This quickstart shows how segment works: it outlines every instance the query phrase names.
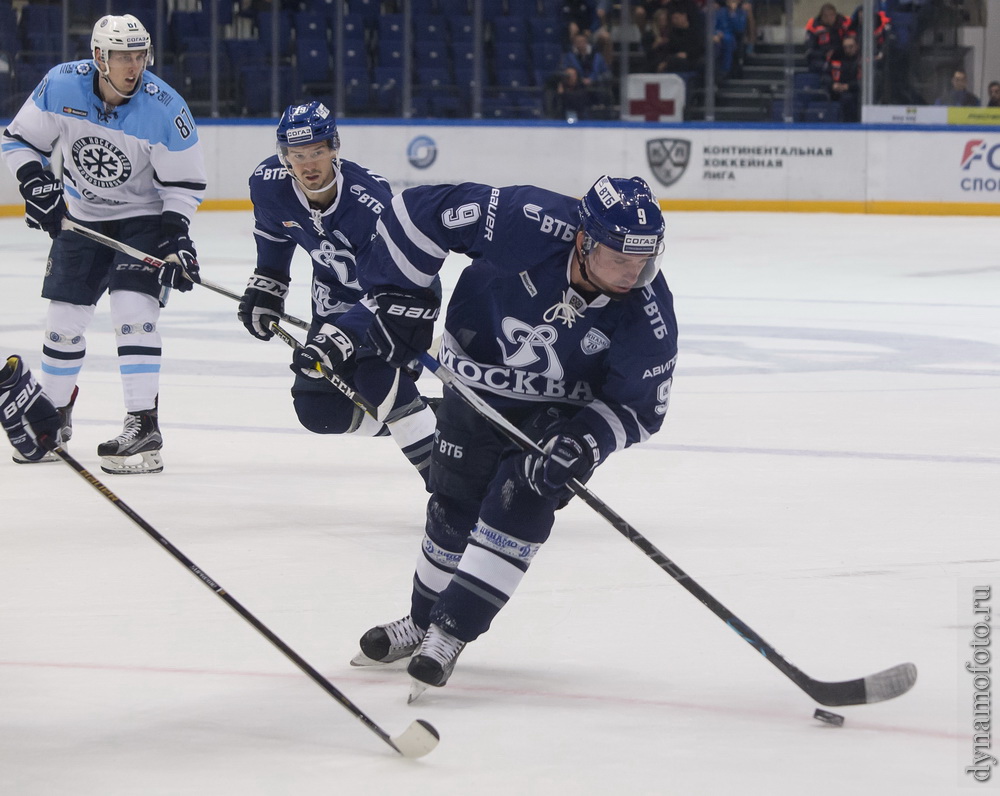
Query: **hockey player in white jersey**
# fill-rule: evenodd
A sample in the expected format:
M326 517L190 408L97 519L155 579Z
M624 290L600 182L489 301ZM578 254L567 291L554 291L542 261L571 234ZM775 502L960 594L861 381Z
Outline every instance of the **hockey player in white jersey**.
M435 423L434 414L420 394L411 375L391 367L360 342L371 313L363 311L356 326L340 322L362 299L372 285L366 276L379 215L393 197L387 181L356 163L340 158L340 139L334 115L321 103L316 101L287 107L280 120L276 132L278 153L262 162L250 177L250 194L254 208L257 263L239 307L239 318L253 337L268 341L273 335L269 323L280 320L291 279L291 263L296 246L308 252L311 260L312 323L305 350L294 359L293 405L302 426L317 434L390 435L426 482ZM369 402L380 406L392 392L396 395L384 423L367 415L324 379L314 366L323 355L316 346L331 346L358 351L350 367L337 374L352 384Z
M77 381L86 355L86 332L100 297L108 290L126 411L123 433L97 447L105 473L154 473L163 470L158 405L161 339L157 324L171 289L190 290L199 273L196 252L187 228L205 192L205 168L197 131L186 103L171 87L146 69L154 63L150 35L136 17L107 15L98 20L92 32L92 59L59 64L49 71L3 133L2 156L19 182L28 226L46 231L53 240L41 294L49 300L40 377L46 393L60 410L62 443L71 438L71 411L78 392ZM60 227L64 216L138 249L155 253L169 265L156 269ZM51 161L56 150L61 157L61 178ZM15 454L16 462L31 461Z
M571 498L570 479L586 480L612 453L647 439L660 429L667 409L677 351L677 329L671 293L659 268L665 224L657 201L643 179L601 177L580 200L532 186L495 187L472 183L412 187L396 196L379 221L381 280L396 288L373 291L379 307L367 338L387 361L402 363L429 344L432 331L423 313L433 305L425 291L449 252L465 252L473 261L462 272L449 302L439 356L442 365L536 443L541 452L520 450L448 386L438 411L425 530L412 582L409 613L401 619L372 628L362 636L355 665L369 665L407 658L415 698L426 686L444 686L466 644L484 634L513 593L554 526L555 512Z

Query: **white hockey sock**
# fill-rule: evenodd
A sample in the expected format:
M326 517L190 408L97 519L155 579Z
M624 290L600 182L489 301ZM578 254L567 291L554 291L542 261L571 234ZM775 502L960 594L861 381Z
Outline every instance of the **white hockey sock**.
M113 291L110 296L110 308L115 330L126 412L134 412L151 409L155 406L158 389L161 360L161 336L157 329L157 323L160 311L159 302L155 297L131 291Z
M417 470L421 471L429 467L434 437L436 422L435 414L429 406L424 406L417 411L387 424L393 439Z
M95 305L84 306L55 301L50 301L47 312L45 338L42 351L40 382L46 394L56 407L62 407L69 403L86 355L86 343L85 332L94 315Z

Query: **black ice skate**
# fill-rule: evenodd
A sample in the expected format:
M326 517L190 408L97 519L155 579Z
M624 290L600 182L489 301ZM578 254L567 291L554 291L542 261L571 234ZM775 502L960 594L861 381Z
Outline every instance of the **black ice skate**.
M61 447L65 446L72 436L72 411L79 391L79 387L74 387L69 403L62 407L57 408L61 424L58 436L57 444ZM53 452L47 452L40 459L32 461L22 458L19 453L14 453L12 457L14 462L20 464L33 464L57 461L58 457Z
M105 473L116 474L155 473L163 471L163 465L160 450L162 446L162 438L158 427L157 408L128 413L125 419L123 431L119 436L98 446L97 452L102 458L101 468ZM127 459L141 455L141 460L127 463Z
M428 686L441 687L446 684L452 673L456 661L466 644L445 631L436 624L432 624L408 665L407 672L413 679L408 703L412 703L425 691Z
M390 663L400 659L409 657L418 647L426 632L417 626L409 615L403 618L384 625L377 626L367 631L360 640L361 651L352 659L351 666L367 666Z

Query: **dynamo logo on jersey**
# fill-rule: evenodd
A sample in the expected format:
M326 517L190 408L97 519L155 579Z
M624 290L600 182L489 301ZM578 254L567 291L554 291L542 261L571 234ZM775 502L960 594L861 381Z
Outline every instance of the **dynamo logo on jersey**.
M503 340L496 338L502 352L504 364L516 368L524 368L542 360L544 354L547 364L541 375L549 379L560 380L564 378L564 369L554 348L555 344L558 339L558 331L550 325L546 324L534 327L514 317L506 316L500 324L506 340L519 347L509 354Z
M436 160L438 150L435 141L427 135L421 135L413 139L409 144L407 148L407 159L412 166L419 169L425 169L430 167Z

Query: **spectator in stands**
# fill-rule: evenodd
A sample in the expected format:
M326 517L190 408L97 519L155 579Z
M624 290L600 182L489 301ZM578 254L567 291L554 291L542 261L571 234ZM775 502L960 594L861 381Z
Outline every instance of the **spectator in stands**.
M565 67L562 71L555 90L554 115L558 118L570 121L590 118L590 100L587 89L583 85L576 69L572 67Z
M589 40L592 32L599 24L599 20L595 6L595 0L568 0L563 4L562 13L566 24L567 36L566 43L571 45L575 37L580 34L585 35Z
M665 43L653 49L652 71L677 73L696 72L702 69L705 50L705 38L703 24L700 15L693 21L685 4L678 4L668 7L669 17L669 30Z
M839 103L841 108L841 117L844 122L860 122L860 87L861 69L860 48L857 38L851 34L843 39L840 49L831 55L828 70L823 77L823 83L832 100Z
M882 56L887 34L891 26L891 17L876 4L874 11L874 28L876 55L877 59ZM852 14L850 20L849 33L855 34L860 44L864 29L862 14L864 5L859 5Z
M575 69L583 86L587 89L596 90L611 80L611 73L607 63L601 54L594 49L587 36L582 33L577 33L572 40L572 45L569 51L564 53L561 65L564 69L568 67Z
M936 100L935 105L977 107L981 104L979 98L968 90L967 74L960 69L955 71L951 79L951 88Z
M755 34L755 28L751 3L742 0L719 0L719 5L715 12L715 38L720 58L720 70L725 77L729 75L738 78L742 75L742 66L745 54L751 53Z
M1000 107L1000 81L993 81L989 83L988 90L988 100L985 107Z
M816 17L810 19L806 24L807 44L807 63L810 71L822 74L828 71L828 63L834 52L840 49L844 37L848 32L851 24L850 20L840 14L832 3L825 3Z

